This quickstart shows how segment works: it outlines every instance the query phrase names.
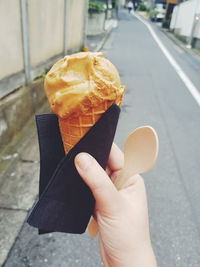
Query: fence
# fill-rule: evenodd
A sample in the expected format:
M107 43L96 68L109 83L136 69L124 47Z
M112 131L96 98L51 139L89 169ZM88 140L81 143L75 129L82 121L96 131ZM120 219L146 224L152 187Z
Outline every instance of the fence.
M0 48L0 99L18 87L31 81L52 64L56 60L69 52L78 51L83 46L85 35L85 22L87 7L87 0L2 0L0 2L0 31L1 35Z

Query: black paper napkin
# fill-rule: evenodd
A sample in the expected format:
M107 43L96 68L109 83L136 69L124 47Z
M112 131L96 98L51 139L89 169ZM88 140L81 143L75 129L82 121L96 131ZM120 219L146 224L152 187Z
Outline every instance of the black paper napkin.
M53 114L49 114L37 115L36 120L37 125L41 159L40 164L40 173L39 200L33 208L27 220L30 225L38 228L40 233L53 232L80 233L85 232L88 223L94 209L95 201L89 187L83 181L76 170L74 163L74 159L77 154L81 152L86 152L92 155L99 163L105 169L115 133L120 111L120 108L114 103L101 117L96 123L74 147L65 155L59 129L57 117Z

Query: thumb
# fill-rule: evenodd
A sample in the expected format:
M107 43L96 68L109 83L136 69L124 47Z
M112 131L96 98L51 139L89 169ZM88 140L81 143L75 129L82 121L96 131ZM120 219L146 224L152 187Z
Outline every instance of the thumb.
M109 213L115 210L117 206L118 192L117 190L110 179L106 173L103 169L92 156L86 153L79 153L75 158L75 165L80 175L88 186L89 186L91 190L96 201L96 206L99 211Z

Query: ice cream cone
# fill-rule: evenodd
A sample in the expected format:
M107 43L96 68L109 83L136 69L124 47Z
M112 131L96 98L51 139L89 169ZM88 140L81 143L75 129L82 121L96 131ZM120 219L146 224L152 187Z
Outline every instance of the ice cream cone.
M60 130L65 152L66 153L80 140L97 121L106 110L114 103L120 106L125 88L121 84L118 72L114 65L104 57L102 53L88 52L81 52L76 54L67 56L55 63L45 78L45 90L52 110L58 117Z
M62 139L64 148L66 154L73 148L75 144L79 142L79 141L90 129L97 121L101 116L113 103L113 101L104 101L102 104L96 107L92 107L84 114L80 115L77 117L70 117L66 119L63 119L59 117L59 126ZM121 100L119 100L117 104L121 104Z

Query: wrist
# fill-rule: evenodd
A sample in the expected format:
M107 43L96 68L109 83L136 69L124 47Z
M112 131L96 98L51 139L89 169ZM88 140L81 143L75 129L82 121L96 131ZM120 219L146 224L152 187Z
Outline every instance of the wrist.
M156 261L155 257L154 252L151 245L146 245L139 248L138 248L131 252L123 253L125 255L117 255L116 259L115 260L111 260L110 259L109 264L104 263L104 267L131 267L129 266L136 267L157 267Z
M155 267L157 266L156 261L155 255L153 249L151 245L147 246L145 246L141 247L138 251L135 252L131 259L133 263L132 267L139 267L137 266L144 267ZM129 263L130 265L130 262Z

